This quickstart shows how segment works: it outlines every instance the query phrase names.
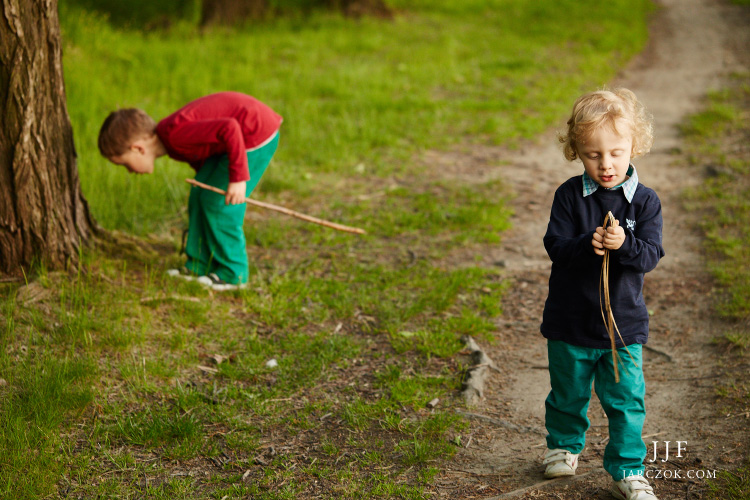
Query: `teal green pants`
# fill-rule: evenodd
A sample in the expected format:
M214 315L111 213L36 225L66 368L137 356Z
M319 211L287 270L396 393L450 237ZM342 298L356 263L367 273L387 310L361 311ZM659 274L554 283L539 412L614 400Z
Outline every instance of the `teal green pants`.
M188 236L185 249L187 256L186 268L196 275L215 274L227 283L240 284L248 281L249 270L244 229L245 203L234 205L225 205L225 196L197 187L192 187L188 203L189 221ZM246 196L250 196L267 168L278 146L279 134L275 138L260 148L247 152L250 179L246 185ZM217 155L206 160L195 177L197 181L226 190L229 182L228 161L227 155Z
M576 346L560 341L548 340L548 349L551 390L545 402L546 410L547 445L549 449L565 449L578 455L585 447L585 434L590 424L587 415L593 380L596 393L608 418L609 428L609 441L605 449L603 463L605 470L617 481L629 475L643 474L647 449L642 439L642 430L645 417L645 385L642 367L642 346L638 344L628 346L630 354L623 348L618 350L623 363L619 365L620 383L615 382L611 349L596 349ZM632 363L631 353L637 364Z

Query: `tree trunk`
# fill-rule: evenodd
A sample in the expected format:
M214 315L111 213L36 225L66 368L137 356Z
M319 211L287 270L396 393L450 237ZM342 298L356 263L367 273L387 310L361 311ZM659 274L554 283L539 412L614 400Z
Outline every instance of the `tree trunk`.
M330 8L340 10L347 17L359 18L365 16L374 16L389 19L393 17L392 12L384 0L325 0Z
M268 0L202 0L201 19L201 25L216 24L235 24L252 19L261 19L276 9L282 12L286 10L308 12L318 9L338 10L348 17L358 18L364 16L373 16L390 19L393 15L385 0L303 0L279 2L273 8Z
M251 19L259 19L263 17L267 11L268 7L268 0L202 0L201 25L216 24L220 24L229 25L239 23Z
M80 188L72 129L67 110L63 78L61 40L56 0L2 0L0 22L0 169L0 274L16 275L33 262L41 261L53 269L77 262L80 245L89 240L97 228Z

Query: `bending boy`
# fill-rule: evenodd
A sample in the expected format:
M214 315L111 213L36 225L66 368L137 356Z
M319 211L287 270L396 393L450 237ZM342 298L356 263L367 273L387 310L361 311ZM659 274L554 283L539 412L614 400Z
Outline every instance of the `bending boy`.
M186 248L187 260L184 270L170 270L170 275L194 279L219 290L238 288L248 281L248 261L243 226L245 211L244 199L252 193L266 169L277 148L282 117L265 104L250 96L236 92L221 92L203 97L189 103L157 123L142 110L133 108L114 111L105 120L100 131L98 143L101 154L116 164L124 166L133 174L153 174L155 159L165 155L175 160L188 163L196 172L196 180L227 191L225 196L195 187L191 189L188 206L189 226Z

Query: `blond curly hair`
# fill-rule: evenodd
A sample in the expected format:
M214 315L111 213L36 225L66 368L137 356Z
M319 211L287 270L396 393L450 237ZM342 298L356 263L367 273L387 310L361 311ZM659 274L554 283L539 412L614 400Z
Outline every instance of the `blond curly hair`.
M577 146L585 143L595 129L606 125L612 131L620 135L629 132L632 136L632 146L631 157L636 157L644 155L649 152L653 143L653 121L651 116L637 98L633 92L625 88L618 88L611 90L605 89L592 92L583 95L576 100L565 133L558 134L558 139L563 146L563 154L567 160L572 161L578 158ZM628 131L618 130L617 125L623 122L629 127Z

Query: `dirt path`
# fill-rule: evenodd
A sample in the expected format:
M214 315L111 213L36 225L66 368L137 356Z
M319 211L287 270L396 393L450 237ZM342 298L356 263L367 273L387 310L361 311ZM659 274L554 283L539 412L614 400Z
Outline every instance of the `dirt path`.
M622 73L611 86L625 86L635 91L656 118L656 142L651 154L635 161L642 182L658 191L664 208L664 244L667 255L647 278L645 296L652 315L650 341L644 353L647 384L647 418L644 431L645 442L660 441L659 459L663 458L663 441L687 441L688 453L681 458L647 465L664 470L720 470L738 458L731 453L738 440L747 439L746 423L719 419L713 407L715 359L708 343L721 327L709 313L710 282L701 264L700 242L680 201L681 190L700 181L698 170L685 168L676 127L687 114L697 111L706 92L719 86L728 72L748 66L744 52L750 45L749 26L732 7L713 0L665 0L653 21L650 45ZM500 175L516 191L514 228L502 245L484 256L485 264L503 266L514 285L508 294L498 342L486 350L503 372L492 376L482 404L471 411L494 420L476 418L463 442L469 443L439 480L441 498L611 498L606 491L610 480L600 465L607 435L606 419L597 401L588 410L592 423L576 480L544 481L540 464L544 450L544 399L549 389L545 342L538 330L551 265L541 243L554 191L564 180L580 172L580 165L566 163L551 132L533 145L511 156L491 148L472 152L470 156L448 155L433 159L446 165L463 164L462 172L472 171L481 180ZM652 480L660 499L702 497L703 481ZM501 422L524 426L523 432L505 425ZM745 425L739 434L732 425Z

